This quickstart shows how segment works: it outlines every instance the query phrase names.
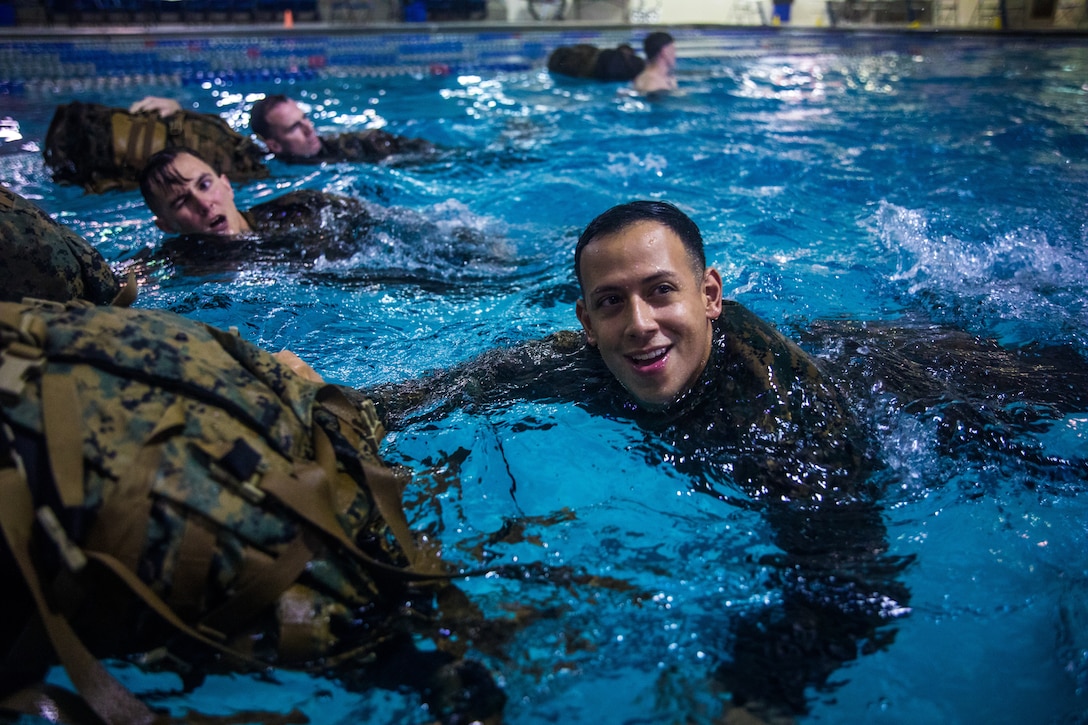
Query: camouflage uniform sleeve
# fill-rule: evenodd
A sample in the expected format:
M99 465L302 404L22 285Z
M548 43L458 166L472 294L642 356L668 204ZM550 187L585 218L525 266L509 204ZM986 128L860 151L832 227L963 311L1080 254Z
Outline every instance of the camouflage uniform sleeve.
M522 343L513 347L492 350L452 368L402 382L383 384L363 391L375 404L386 428L393 430L402 428L410 422L440 419L454 409L475 405L492 405L524 399L556 399L562 396L559 381L564 371L579 365L586 349L583 335L572 331L562 331L539 340Z
M396 135L380 129L371 129L360 132L348 133L323 139L326 157L330 160L376 162L394 155L405 153L425 153L433 150L433 146L428 141Z

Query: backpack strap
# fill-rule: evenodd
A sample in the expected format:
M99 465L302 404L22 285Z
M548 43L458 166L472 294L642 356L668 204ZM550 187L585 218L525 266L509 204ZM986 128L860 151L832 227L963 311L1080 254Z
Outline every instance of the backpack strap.
M133 177L130 183L134 181L136 175L153 153L165 147L167 138L167 127L157 113L148 112L134 114L118 109L113 115L111 122L113 138L114 161L118 169L129 170Z
M0 469L0 499L5 503L0 508L0 526L9 549L34 600L36 608L53 648L73 683L99 717L107 723L142 725L156 722L157 716L113 677L99 661L87 650L66 619L49 605L32 559L30 547L32 529L35 518L31 496L24 474L18 466Z

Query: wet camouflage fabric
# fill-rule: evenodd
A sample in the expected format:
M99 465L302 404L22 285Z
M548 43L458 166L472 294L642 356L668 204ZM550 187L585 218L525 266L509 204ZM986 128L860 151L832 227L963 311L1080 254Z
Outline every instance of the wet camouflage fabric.
M614 49L601 49L589 44L577 44L569 46L559 46L549 56L547 65L550 72L571 77L592 79L609 82L628 81L633 80L645 67L645 62L630 45L623 44Z
M348 234L361 236L370 225L370 216L365 205L358 199L310 189L299 189L255 206L243 214L254 232L263 236L279 236L322 237L322 230L328 230L327 237L322 247L329 246L335 248L335 239Z
M313 479L317 469L314 430L320 427L333 446L336 472L313 494L333 503L336 521L351 541L376 560L401 568L408 559L393 537L367 489L363 465L379 465L378 446L384 433L371 404L352 390L335 405L324 402L340 389L303 380L267 353L231 334L161 311L59 305L29 310L30 317L43 321L46 334L21 342L42 347L49 362L16 401L4 398L1 413L26 461L39 460L52 443L44 434L52 411L44 403L49 386L66 385L62 415L81 421L82 504L56 509L72 539L86 550L109 553L131 569L190 626L204 625L223 634L225 643L266 663L306 668L318 660L369 651L404 626L399 612L403 583L385 584L361 561L325 544L295 513L255 489L275 475ZM87 596L71 620L98 657L132 654L167 644L158 618L149 617L135 597ZM302 541L307 545L291 587L244 617L222 614L251 578L282 564ZM30 465L27 472L36 505L56 500L65 483L53 481L47 467ZM10 321L17 305L2 303L0 318Z
M93 103L72 102L57 107L42 149L45 163L52 171L54 181L59 184L80 186L91 193L138 188L138 175L151 155L165 148L182 146L196 150L214 167L233 181L240 182L269 177L269 172L264 163L265 152L252 139L233 130L225 120L217 116L189 111L179 111L164 119L154 112L130 113L126 110Z
M277 154L277 158L287 163L298 164L316 164L326 162L367 162L374 163L398 154L421 154L433 152L434 146L425 140L396 135L379 129L372 129L363 131L322 138L320 152L312 157L299 157L286 154Z
M109 304L118 293L120 287L110 267L99 253L85 240L74 232L55 221L35 205L6 188L0 187L0 267L3 271L3 283L0 287L0 300L19 301L26 297L62 302L80 298L98 304Z
M714 324L712 358L690 391L663 411L640 408L609 372L596 349L587 345L581 332L563 332L507 350L492 351L465 365L427 377L368 390L388 428L396 429L420 416L430 419L462 406L499 405L518 399L572 401L597 415L629 417L688 455L682 457L695 475L703 477L707 466L720 469L752 496L820 497L840 488L846 494L867 472L864 435L839 392L798 346L737 302L724 301L722 314Z

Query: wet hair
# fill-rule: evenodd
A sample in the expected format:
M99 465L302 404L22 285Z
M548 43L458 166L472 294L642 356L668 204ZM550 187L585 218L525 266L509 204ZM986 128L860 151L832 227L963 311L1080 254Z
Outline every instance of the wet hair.
M285 94L271 94L255 102L250 113L250 124L252 131L262 138L268 138L271 130L267 118L268 114L275 108L281 104L290 100Z
M706 260L703 240L698 226L683 212L671 203L640 200L615 206L596 217L583 231L576 244L574 264L576 278L584 293L580 264L583 250L596 239L618 233L639 222L648 221L659 223L674 232L682 242L696 274L700 275L706 270Z
M161 150L150 157L140 173L138 179L140 191L149 208L158 213L158 204L164 191L170 187L190 181L179 174L174 166L175 161L179 155L186 154L203 162L213 169L218 176L219 172L211 162L194 149L182 146L176 146Z
M653 61L664 47L674 42L673 38L668 32L659 31L651 33L645 37L643 44L643 48L647 61Z

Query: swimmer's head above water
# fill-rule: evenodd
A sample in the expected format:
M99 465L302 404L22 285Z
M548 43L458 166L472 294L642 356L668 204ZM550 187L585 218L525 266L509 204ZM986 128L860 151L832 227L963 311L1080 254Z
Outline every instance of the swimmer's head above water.
M693 221L673 205L664 202L638 201L613 207L592 221L579 238L575 253L575 270L582 292L575 311L590 344L597 347L608 369L640 404L653 408L666 406L690 390L709 362L713 337L713 322L722 313L722 279L716 269L706 267L702 236Z
M251 109L251 128L261 138L272 153L301 158L310 158L320 153L322 144L312 122L295 101L282 94L274 94L257 101Z
M176 234L205 234L221 236L236 235L250 230L249 224L235 205L233 188L228 178L214 169L210 163L194 150L183 147L175 147L158 152L151 157L139 176L140 190L148 206L154 214L157 226L165 232Z

